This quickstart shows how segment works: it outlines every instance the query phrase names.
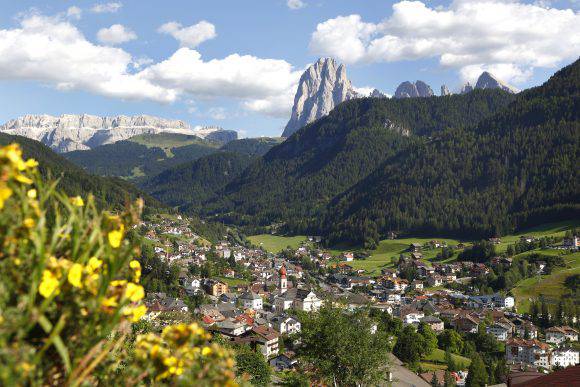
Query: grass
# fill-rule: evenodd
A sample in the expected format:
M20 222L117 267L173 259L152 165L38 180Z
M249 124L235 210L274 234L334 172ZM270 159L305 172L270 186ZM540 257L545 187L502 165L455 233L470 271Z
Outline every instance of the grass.
M549 275L545 275L528 278L519 282L511 291L515 298L518 312L523 313L528 313L531 299L537 298L542 294L547 300L560 298L571 295L571 291L564 286L564 281L570 276L576 274L580 274L580 252L575 253L564 256L567 266L566 268L560 268L556 269ZM551 250L536 250L532 252L555 254L559 251Z
M431 354L423 358L420 364L422 369L430 371L433 370L443 370L447 369L445 357L445 351L440 349L435 349ZM463 368L468 368L471 362L470 359L459 355L451 354L454 361L457 366Z
M188 135L176 133L159 133L157 134L144 134L132 137L128 140L138 144L143 145L149 148L161 148L165 153L167 158L172 158L173 156L172 149L194 144L209 146L213 146L213 144L209 142L192 135Z
M540 237L545 236L560 237L564 236L565 232L575 227L580 227L580 221L572 220L550 223L549 223L524 230L512 235L502 236L500 244L496 246L497 253L505 252L508 245L513 244L519 240L521 236L529 236Z
M281 236L268 234L262 234L258 235L250 236L248 238L254 245L262 248L267 251L275 254L280 252L285 249L289 246L294 249L299 247L303 243L308 241L307 237L302 235L289 237L285 236Z
M249 282L243 279L235 278L230 278L221 276L217 276L214 278L225 283L229 286L249 285Z

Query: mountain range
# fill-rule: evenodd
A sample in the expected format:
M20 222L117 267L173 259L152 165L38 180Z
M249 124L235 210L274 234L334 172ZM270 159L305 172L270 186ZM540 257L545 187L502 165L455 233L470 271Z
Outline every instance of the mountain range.
M145 134L174 133L195 136L224 143L232 140L237 139L237 132L216 127L197 127L192 129L186 122L178 120L170 120L147 115L129 116L103 117L85 114L80 115L64 114L58 117L47 115L27 115L11 120L0 126L0 132L27 137L41 142L57 152L62 153L78 150L85 150L120 141L139 135Z

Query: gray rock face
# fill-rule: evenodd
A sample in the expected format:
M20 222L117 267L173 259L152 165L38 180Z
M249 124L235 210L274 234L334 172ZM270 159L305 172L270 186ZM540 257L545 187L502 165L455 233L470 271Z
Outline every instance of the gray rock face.
M388 119L387 118L383 124L384 128L393 131L402 135L406 137L410 136L411 132L410 129L404 127Z
M430 97L434 95L433 91L429 85L422 81L419 80L414 83L407 81L400 84L396 89L394 97L397 98L409 98L426 97Z
M288 137L307 124L326 115L336 106L344 101L359 97L352 87L351 82L347 79L345 66L342 64L338 65L334 59L330 58L321 58L307 69L300 79L297 91L295 97L291 117L284 130L282 136Z
M439 95L443 96L447 96L451 94L449 90L446 85L442 85L441 88L441 94Z
M465 94L470 92L473 91L473 86L468 82L461 88L460 93L461 94Z
M129 116L103 117L85 114L79 115L72 115L66 114L58 117L47 115L26 115L9 121L0 127L0 132L27 137L42 142L57 152L62 153L77 150L86 150L100 145L109 144L142 134L177 133L191 135L197 135L196 131L191 129L186 122L178 120L171 120L147 115Z
M238 139L238 133L233 130L226 130L220 127L214 126L205 126L207 127L195 128L194 133L196 136L212 141L217 142L221 144L225 144Z
M484 71L479 77L476 84L475 89L501 89L510 93L517 93L519 90L505 83L497 78L492 74L486 71Z
M383 93L377 89L374 89L369 96L369 97L374 98L387 98L387 95Z

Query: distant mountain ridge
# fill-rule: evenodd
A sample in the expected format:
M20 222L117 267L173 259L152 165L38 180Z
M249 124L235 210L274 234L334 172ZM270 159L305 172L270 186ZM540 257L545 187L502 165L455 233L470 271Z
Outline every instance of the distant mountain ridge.
M202 138L231 140L237 138L237 131L226 131L220 128L208 128L192 129L189 124L183 121L166 119L148 115L103 117L85 114L78 115L70 114L64 114L58 117L49 115L26 115L9 121L0 127L0 132L27 137L41 142L57 152L62 153L78 150L85 150L94 148L101 145L110 144L143 134L172 133L195 135Z

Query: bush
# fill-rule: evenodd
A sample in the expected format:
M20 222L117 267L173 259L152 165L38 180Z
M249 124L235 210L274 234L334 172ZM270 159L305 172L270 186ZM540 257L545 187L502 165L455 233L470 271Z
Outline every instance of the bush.
M138 221L142 205L142 200L118 214L97 211L92 195L85 200L79 196L71 198L56 190L57 182L42 182L37 170L37 163L31 159L24 161L18 145L13 144L0 149L0 385L77 385L157 383L207 385L211 384L234 385L233 361L229 353L218 346L209 344L209 335L195 324L166 327L161 336L151 334L134 336L130 326L147 312L141 302L145 289L139 284L142 266L134 259L140 252L124 235Z

